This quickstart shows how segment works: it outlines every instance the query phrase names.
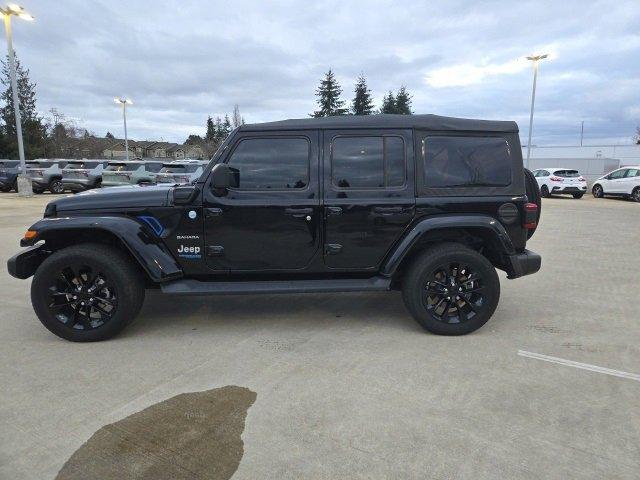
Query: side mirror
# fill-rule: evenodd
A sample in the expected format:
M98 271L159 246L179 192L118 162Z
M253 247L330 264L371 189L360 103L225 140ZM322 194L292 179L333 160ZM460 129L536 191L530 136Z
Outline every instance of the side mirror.
M189 204L193 202L197 196L199 192L198 188L194 186L181 186L173 188L173 201L174 205L185 205Z
M225 190L229 188L233 188L239 186L239 174L238 170L230 167L226 164L218 164L213 167L211 174L212 178L211 185L213 189L220 190Z

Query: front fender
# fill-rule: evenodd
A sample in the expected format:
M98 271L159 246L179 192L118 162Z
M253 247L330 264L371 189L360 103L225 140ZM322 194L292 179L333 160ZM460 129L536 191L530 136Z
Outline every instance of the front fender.
M383 264L381 270L381 274L385 276L391 276L396 272L402 261L405 257L419 240L422 235L430 231L439 229L462 228L479 228L486 229L493 237L497 242L504 255L513 255L515 252L513 245L503 225L494 218L484 215L444 215L440 216L430 217L420 221L409 230L392 251Z
M31 246L40 241L54 240L58 236L88 230L98 235L109 233L118 238L154 282L162 282L182 277L183 273L179 265L161 240L148 226L128 217L110 216L83 216L79 217L68 217L46 218L35 223L28 229L36 232L35 236L21 240L21 246Z

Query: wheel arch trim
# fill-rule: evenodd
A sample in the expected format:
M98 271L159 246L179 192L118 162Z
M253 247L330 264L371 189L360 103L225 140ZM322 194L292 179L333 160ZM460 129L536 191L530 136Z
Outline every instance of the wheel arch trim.
M162 282L179 278L183 276L183 271L173 256L158 236L148 226L128 217L104 216L84 216L82 217L68 217L46 218L35 223L28 229L37 232L35 236L27 240L21 240L21 246L31 246L41 241L54 240L56 236L83 231L94 231L98 234L106 232L116 237L154 282Z
M382 264L380 273L384 276L393 276L405 258L413 249L423 235L434 230L457 229L473 228L482 229L488 232L505 255L514 255L515 249L503 225L493 217L482 215L444 215L426 218L420 221L411 228L407 232L393 249Z

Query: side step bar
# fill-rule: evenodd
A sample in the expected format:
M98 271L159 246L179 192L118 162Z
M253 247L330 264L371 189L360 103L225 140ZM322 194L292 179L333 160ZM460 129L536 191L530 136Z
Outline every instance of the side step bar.
M184 279L167 282L160 285L163 293L168 294L197 295L204 295L257 294L304 293L356 292L361 291L386 291L390 289L391 279L378 276L365 279L333 279L311 280L275 281L215 281L207 282L190 279Z

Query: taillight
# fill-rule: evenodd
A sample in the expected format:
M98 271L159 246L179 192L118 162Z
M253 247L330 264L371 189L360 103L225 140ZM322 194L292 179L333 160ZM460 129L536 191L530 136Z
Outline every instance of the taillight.
M563 178L554 176L551 176L550 179L552 181L558 182L562 182L563 180Z
M535 229L537 226L537 221L538 205L534 203L526 203L524 206L525 211L524 224L524 228L529 229Z
M587 180L583 177L581 175L579 178L578 176L578 181L579 181L583 182Z

